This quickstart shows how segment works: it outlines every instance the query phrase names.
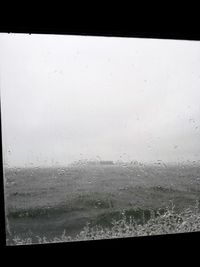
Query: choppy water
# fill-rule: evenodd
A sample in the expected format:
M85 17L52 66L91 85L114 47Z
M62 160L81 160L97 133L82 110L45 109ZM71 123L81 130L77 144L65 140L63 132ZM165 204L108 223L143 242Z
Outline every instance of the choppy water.
M62 168L39 168L5 169L5 191L7 215L12 236L19 235L24 237L37 235L42 236L53 237L59 235L65 230L67 234L72 236L80 232L87 222L94 224L109 225L113 219L117 219L124 208L138 220L144 211L147 217L149 209L164 208L171 199L179 210L193 204L200 196L200 166L190 166L186 165L176 166L134 166L130 165L120 166L111 165L113 166L77 166Z

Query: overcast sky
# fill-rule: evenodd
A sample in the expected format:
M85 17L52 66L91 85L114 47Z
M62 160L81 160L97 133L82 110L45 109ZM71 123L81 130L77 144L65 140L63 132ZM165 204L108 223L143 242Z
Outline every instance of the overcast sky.
M56 164L60 165L67 164L80 159L97 159L98 155L103 160L127 160L150 161L161 160L165 161L200 160L200 41L187 41L131 38L76 36L56 35L0 34L0 76L3 148L4 162L10 166L47 165Z

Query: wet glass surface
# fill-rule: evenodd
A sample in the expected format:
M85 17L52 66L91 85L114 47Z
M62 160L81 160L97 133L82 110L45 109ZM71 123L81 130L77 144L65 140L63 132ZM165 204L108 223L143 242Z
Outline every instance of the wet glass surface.
M125 232L127 236L145 235L170 233L174 231L192 231L200 229L200 214L196 203L200 200L200 108L199 104L200 94L200 42L130 38L122 38L11 34L0 34L0 59L2 132L4 179L6 211L7 235L9 244L19 244L30 237L33 242L39 242L44 235L48 241L58 237L64 232L68 236L85 239L102 237L109 238ZM137 223L137 230L131 225L125 220L130 217ZM155 221L151 211L158 212L161 208L161 213ZM102 226L101 232L93 229L97 226ZM88 222L92 228L84 230ZM173 203L173 208L169 210L169 203ZM164 221L167 217L175 221ZM62 237L61 242L69 239ZM118 221L112 226L113 220Z

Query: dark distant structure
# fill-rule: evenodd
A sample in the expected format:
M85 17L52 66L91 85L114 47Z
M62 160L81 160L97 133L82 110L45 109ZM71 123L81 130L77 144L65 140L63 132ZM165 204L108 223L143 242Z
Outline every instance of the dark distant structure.
M114 162L112 161L100 161L100 164L103 165L114 165Z

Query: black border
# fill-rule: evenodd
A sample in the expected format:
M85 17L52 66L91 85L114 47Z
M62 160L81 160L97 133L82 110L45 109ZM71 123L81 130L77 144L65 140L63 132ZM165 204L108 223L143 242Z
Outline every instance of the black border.
M110 25L106 26L95 24L90 25L86 24L80 25L65 24L59 23L51 25L39 24L41 25L33 25L26 23L22 24L16 24L9 25L5 26L0 24L0 32L7 33L19 33L36 34L73 35L98 36L116 37L137 38L147 38L164 39L183 40L200 41L200 31L196 29L198 24L194 24L190 28L189 25L175 28L165 25L162 28L162 24L158 24L157 27L151 26L151 23L148 27L143 27L137 24L133 26L132 24L128 24Z

